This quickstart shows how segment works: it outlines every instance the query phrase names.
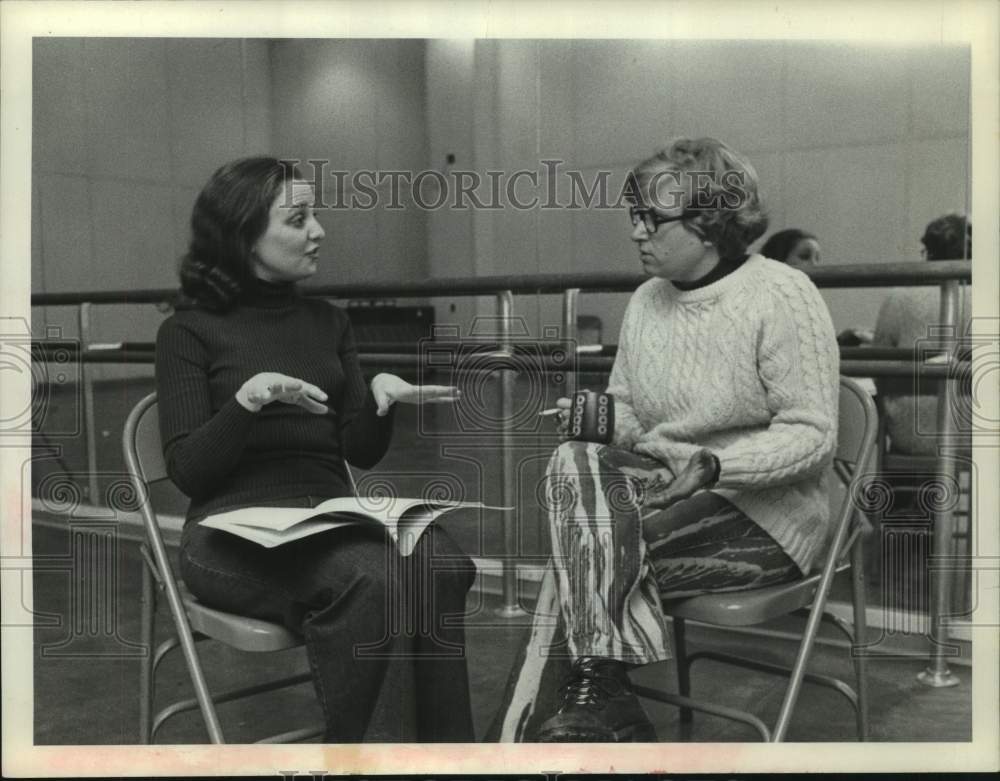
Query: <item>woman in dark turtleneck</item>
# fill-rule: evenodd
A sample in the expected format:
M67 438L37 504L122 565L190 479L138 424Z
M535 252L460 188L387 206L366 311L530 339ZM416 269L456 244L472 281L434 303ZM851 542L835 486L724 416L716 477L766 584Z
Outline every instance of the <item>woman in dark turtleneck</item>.
M462 626L443 625L443 615L461 615L475 574L474 564L440 528L430 527L409 557L401 557L382 531L360 526L339 528L270 549L197 523L204 516L245 506L313 506L326 499L352 493L345 462L369 469L383 457L391 441L394 402L454 401L459 391L449 386L416 386L385 372L365 384L347 314L326 302L301 296L295 284L315 273L324 230L315 217L313 188L274 158L256 156L229 163L215 172L198 197L191 217L192 241L180 271L182 290L195 304L164 321L157 336L156 378L161 432L169 476L191 500L182 536L180 567L186 585L201 601L223 610L284 623L303 636L326 724L325 742L347 743L363 741L397 639L389 629L389 606L402 604L416 630L405 653L413 658L419 741L473 741ZM421 605L433 605L430 617L422 617ZM446 559L447 569L432 564Z

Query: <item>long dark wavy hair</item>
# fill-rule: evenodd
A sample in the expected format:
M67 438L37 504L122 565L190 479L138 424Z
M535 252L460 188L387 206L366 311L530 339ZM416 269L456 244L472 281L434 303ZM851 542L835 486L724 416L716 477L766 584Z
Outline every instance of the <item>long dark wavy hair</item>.
M680 175L683 204L685 211L684 223L702 237L716 246L721 258L737 257L745 252L746 248L767 230L768 218L759 194L757 173L749 160L716 138L676 138L668 146L637 165L629 174L627 200L663 207L657 192L658 179L668 172L676 172Z
M227 311L237 303L243 293L254 288L258 282L253 270L252 252L254 245L267 228L270 208L286 183L299 177L299 172L289 163L267 156L256 156L235 160L222 166L214 172L197 197L191 216L191 238L188 251L181 261L179 272L182 294L199 306L214 311Z

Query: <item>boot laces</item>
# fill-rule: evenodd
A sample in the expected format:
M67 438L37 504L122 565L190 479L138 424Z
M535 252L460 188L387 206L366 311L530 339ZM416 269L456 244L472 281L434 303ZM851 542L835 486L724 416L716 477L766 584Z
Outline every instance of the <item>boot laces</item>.
M561 690L563 705L596 706L603 706L607 699L617 693L622 688L619 681L602 670L603 666L598 659L582 658L574 665L573 676L564 683Z

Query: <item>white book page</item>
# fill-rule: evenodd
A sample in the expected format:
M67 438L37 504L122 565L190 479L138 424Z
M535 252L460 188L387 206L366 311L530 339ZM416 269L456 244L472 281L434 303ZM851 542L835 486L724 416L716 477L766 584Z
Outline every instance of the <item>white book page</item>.
M388 527L390 534L396 542L401 554L407 556L411 554L422 533L431 522L444 512L452 508L435 508L426 506L419 509L414 510L396 522L395 526Z
M201 521L201 525L213 528L227 529L233 526L245 526L274 531L284 531L298 523L323 513L313 508L255 507L246 507L209 516Z
M271 548L307 536L330 529L360 523L362 519L354 520L349 519L333 521L325 519L313 521L307 520L299 523L288 530L278 531L252 526L245 526L241 524L210 522L212 519L205 519L201 524L213 528L217 528L256 543L264 547Z
M464 502L441 500L429 500L399 497L388 499L373 497L345 497L324 501L316 509L326 512L355 512L378 520L388 526L395 526L401 519L409 517L411 513L421 513L426 510L435 512L435 517L441 513L452 509L463 508L478 508L500 510L508 510L513 508L487 505L477 501Z
M387 526L394 525L394 520L415 506L432 504L421 499L397 497L393 498L367 497L341 497L323 502L316 508L328 512L355 512L375 519Z
M409 555L420 535L428 524L445 512L458 508L511 509L484 505L479 502L432 502L411 498L379 499L375 498L341 497L325 501L313 508L253 507L242 508L210 516L200 521L201 525L230 532L269 548L325 529L373 520L382 524L397 542L403 555ZM399 527L405 528L404 539L400 539ZM340 517L332 517L327 513L335 513Z
M352 513L375 519L388 526L393 525L394 520L412 508L421 505L432 507L458 506L458 503L425 502L421 499L407 498L386 499L358 497L341 497L327 500L314 507L293 508L281 507L245 507L209 516L200 523L211 528L228 528L233 525L247 526L276 531L285 531L305 520L329 513Z
M419 538L428 525L441 515L452 510L462 508L472 508L502 510L513 509L506 507L485 505L479 502L427 502L418 507L411 508L401 517L386 526L403 556L410 555Z

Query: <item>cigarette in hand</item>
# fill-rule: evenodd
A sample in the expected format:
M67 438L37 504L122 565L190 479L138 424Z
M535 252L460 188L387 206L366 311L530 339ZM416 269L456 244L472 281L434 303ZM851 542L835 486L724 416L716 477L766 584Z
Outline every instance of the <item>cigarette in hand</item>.
M542 411L538 413L538 416L549 416L557 414L561 411L560 408L550 408Z

